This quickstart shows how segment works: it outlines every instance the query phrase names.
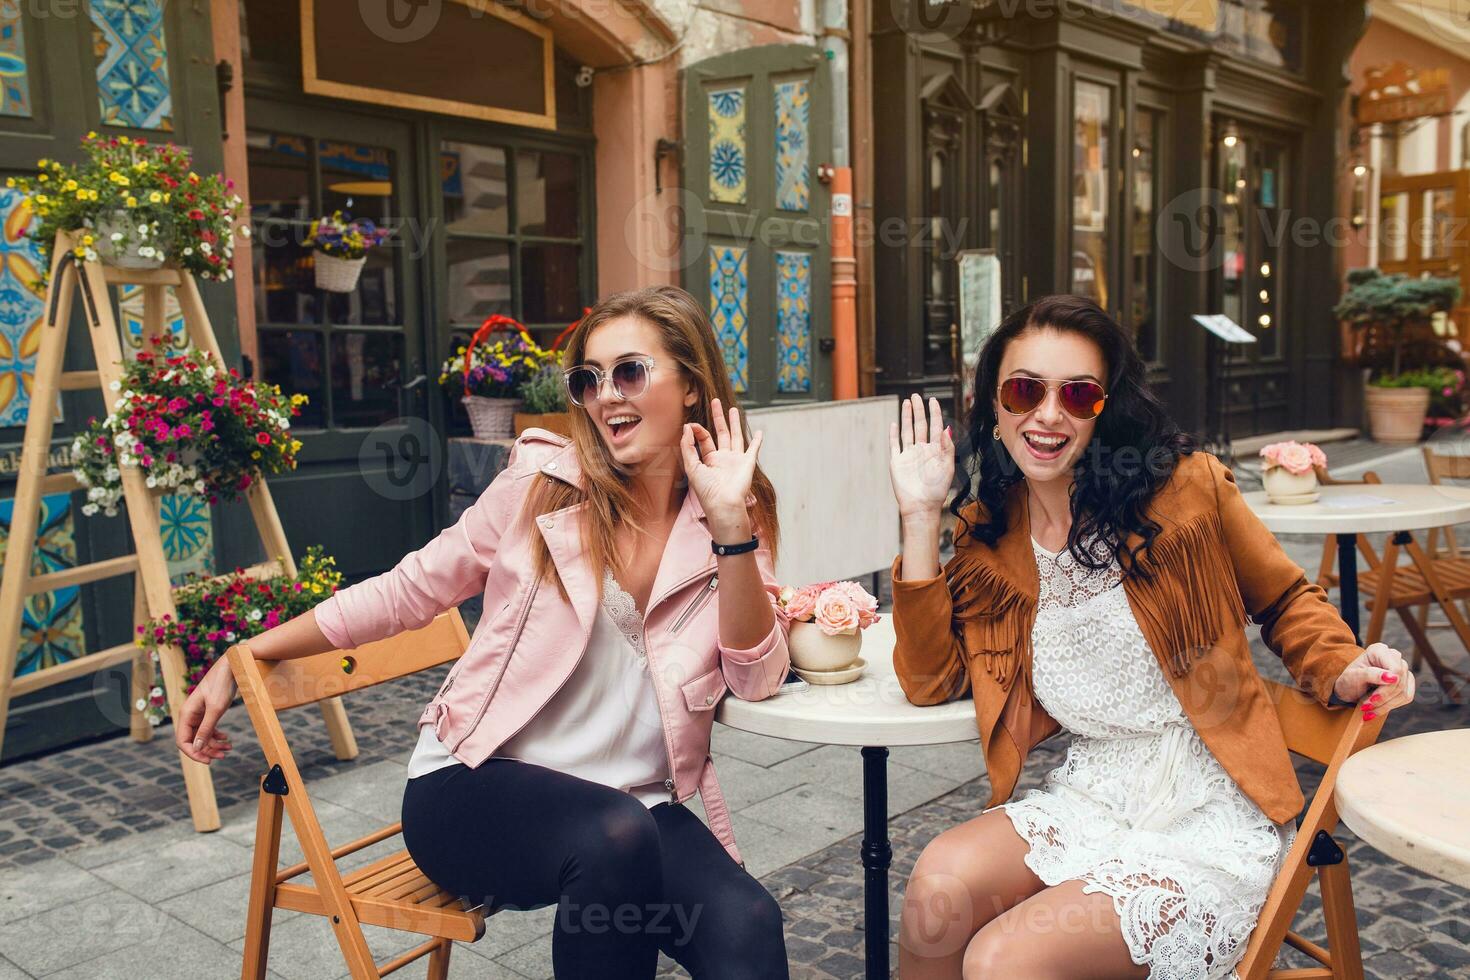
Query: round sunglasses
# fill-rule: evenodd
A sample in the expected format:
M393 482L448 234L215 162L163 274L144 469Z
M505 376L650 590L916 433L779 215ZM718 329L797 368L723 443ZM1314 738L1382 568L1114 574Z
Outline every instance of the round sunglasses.
M1103 409L1108 394L1101 385L1093 381L1012 377L1002 382L999 387L999 403L1011 415L1026 415L1040 406L1053 386L1058 389L1062 408L1075 420L1088 421L1096 418Z
M565 370L563 376L570 401L577 406L598 402L604 380L611 380L613 391L618 400L626 400L639 396L647 390L650 374L655 362L651 356L639 355L624 358L614 362L605 372L598 368L588 365L581 365Z

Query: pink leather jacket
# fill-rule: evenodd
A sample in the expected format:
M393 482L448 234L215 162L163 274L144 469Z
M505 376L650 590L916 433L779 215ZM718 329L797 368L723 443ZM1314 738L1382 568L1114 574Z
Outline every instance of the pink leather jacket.
M572 674L585 650L596 613L601 572L582 559L581 503L540 516L533 524L518 517L535 473L582 486L576 452L566 438L533 427L517 439L506 468L457 522L385 573L338 591L314 609L320 629L337 648L346 649L428 624L434 616L481 592L485 608L469 645L417 722L432 725L447 749L466 766L477 767L534 717ZM683 802L699 790L712 831L735 860L741 860L709 753L714 708L728 689L742 699L759 700L774 694L788 671L787 620L775 603L778 588L768 547L763 543L755 554L762 578L777 616L770 634L754 649L732 649L718 642L718 567L702 508L692 490L687 492L662 556L644 616L645 645L664 730L672 778L666 781L671 801ZM543 537L571 601L564 600L555 585L533 580L529 534Z

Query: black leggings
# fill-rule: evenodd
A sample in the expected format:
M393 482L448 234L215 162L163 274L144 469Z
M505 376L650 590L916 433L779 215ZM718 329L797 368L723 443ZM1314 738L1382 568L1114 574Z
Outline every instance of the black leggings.
M514 760L490 759L474 769L458 763L408 780L401 816L405 843L416 864L435 884L494 910L558 906L553 935L553 968L559 980L654 977L660 948L697 978L781 980L788 976L781 911L773 897L731 857L698 817L681 804L660 803L650 810L630 794L546 768Z

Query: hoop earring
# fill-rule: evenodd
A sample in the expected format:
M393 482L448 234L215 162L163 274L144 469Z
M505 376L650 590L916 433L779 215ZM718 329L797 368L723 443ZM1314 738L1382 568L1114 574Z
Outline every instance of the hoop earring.
M998 423L993 426L992 432L992 436L994 440L998 441L1001 439L1000 430Z

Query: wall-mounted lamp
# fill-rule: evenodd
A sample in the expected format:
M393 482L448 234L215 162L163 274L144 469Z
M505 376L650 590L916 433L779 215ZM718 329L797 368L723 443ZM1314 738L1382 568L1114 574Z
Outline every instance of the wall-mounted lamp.
M1237 145L1240 138L1234 120L1227 120L1222 137L1222 143L1227 147L1232 148Z
M1368 219L1367 213L1369 192L1371 181L1371 169L1359 161L1351 168L1352 184L1350 215L1351 226L1356 230L1366 226Z

